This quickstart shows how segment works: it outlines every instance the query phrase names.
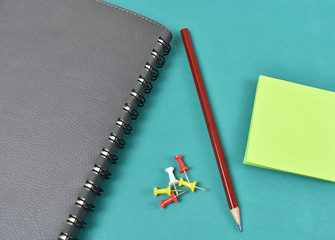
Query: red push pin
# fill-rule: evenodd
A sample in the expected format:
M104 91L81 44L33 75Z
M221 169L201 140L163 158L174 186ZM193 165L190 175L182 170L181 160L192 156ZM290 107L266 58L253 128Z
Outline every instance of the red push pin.
M188 172L189 168L190 167L188 167L183 163L182 159L182 155L180 154L176 156L175 155L175 160L177 160L179 164L180 168L179 173L185 172L184 173L188 182L190 182L188 177L186 173L187 170Z
M174 193L172 193L170 197L163 201L159 201L160 204L162 208L165 208L165 206L173 202L178 202L178 200ZM187 191L184 191L177 196L179 196L186 192Z

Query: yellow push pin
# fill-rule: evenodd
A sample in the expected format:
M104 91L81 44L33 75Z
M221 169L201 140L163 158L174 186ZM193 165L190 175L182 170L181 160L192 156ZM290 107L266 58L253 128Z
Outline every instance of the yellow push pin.
M166 194L170 196L171 196L171 192L175 192L175 190L171 190L171 186L170 186L166 188L159 189L155 187L154 190L154 196L156 196L160 194ZM177 190L179 192L184 190Z
M183 178L180 178L179 181L179 186L184 186L189 188L189 190L190 188L193 193L195 189L196 188L204 191L208 191L206 189L198 187L196 185L197 182L196 181L192 183L190 182L184 181Z

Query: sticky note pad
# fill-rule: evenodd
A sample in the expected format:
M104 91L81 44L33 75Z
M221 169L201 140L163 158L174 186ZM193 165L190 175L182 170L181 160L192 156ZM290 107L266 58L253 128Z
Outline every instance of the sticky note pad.
M324 180L335 182L335 93L328 91L268 77L260 75L257 87L253 111L251 121L247 146L245 155L244 164L302 175Z

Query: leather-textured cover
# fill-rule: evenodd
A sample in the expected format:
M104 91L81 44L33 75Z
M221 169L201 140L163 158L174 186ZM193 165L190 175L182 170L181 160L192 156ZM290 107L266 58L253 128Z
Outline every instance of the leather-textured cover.
M91 170L96 163L108 169L110 164L108 160L99 155L103 146L115 154L118 148L106 139L112 131L123 139L125 131L115 124L119 116L127 123L131 122L129 115L123 108L126 102L136 110L138 101L129 94L133 89L143 96L144 88L137 80L140 75L146 79L151 78L152 73L144 68L146 63L156 68L158 61L150 54L153 49L163 55L164 47L156 40L160 37L168 43L172 36L167 28L147 18L116 6L96 0L0 0L0 186L0 227L1 239L32 239L36 240L57 239L61 231L75 238L80 229L66 222L70 213L85 221L88 211L74 204L80 196L94 203L95 195L83 186L86 180L91 180L101 187L103 178Z

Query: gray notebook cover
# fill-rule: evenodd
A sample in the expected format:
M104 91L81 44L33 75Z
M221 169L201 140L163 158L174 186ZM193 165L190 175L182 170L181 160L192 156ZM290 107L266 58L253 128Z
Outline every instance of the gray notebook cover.
M130 130L130 123L136 116L136 109L141 102L146 88L149 92L149 82L156 74L155 70L162 61L171 37L169 30L154 21L124 9L96 0L0 0L0 178L1 192L0 229L1 239L32 239L36 240L57 239L75 239L98 193L116 152L122 146L125 133ZM108 141L111 132L117 137ZM110 151L100 152L104 148Z

